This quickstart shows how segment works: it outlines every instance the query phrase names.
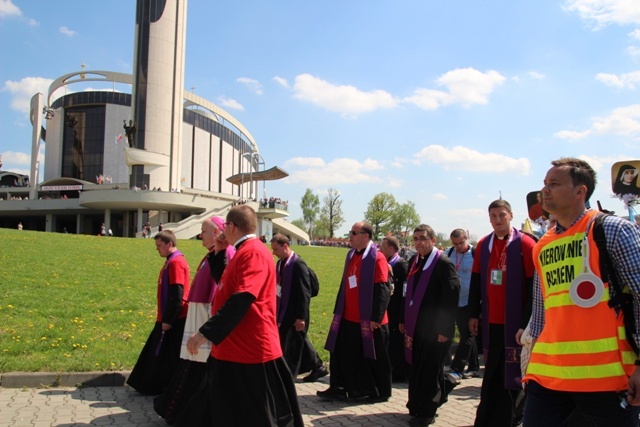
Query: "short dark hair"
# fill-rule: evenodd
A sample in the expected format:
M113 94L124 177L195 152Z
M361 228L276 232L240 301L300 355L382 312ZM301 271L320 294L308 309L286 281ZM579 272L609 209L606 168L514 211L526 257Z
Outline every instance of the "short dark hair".
M248 204L244 204L240 205L237 205L231 208L227 215L226 220L228 223L232 223L243 232L247 234L255 233L257 229L257 217L255 211Z
M175 234L170 230L164 230L162 231L157 233L154 238L156 240L160 240L164 243L167 244L171 243L174 247L177 247L177 240Z
M490 213L491 209L500 208L506 208L508 212L512 213L512 209L511 206L509 202L503 199L497 199L490 203L488 210Z
M565 157L552 161L551 164L555 167L568 167L570 176L571 176L574 187L580 185L585 185L587 189L585 202L589 200L594 191L597 184L597 174L590 165L586 161L575 158Z
M467 234L465 230L460 228L456 228L458 229L454 229L450 234L450 238L458 238L462 237L466 238L467 236Z
M369 239L373 239L373 228L370 224L366 222L362 222L362 231L368 235L369 237Z
M395 250L396 252L399 251L399 242L397 238L393 236L385 236L383 239L383 241L387 241L387 244Z
M282 246L286 245L285 244L289 245L290 243L289 239L284 234L278 233L271 238L270 243L276 243Z
M414 229L414 233L418 232L422 232L424 231L426 232L428 237L432 239L436 237L435 231L434 231L432 227L426 224L420 224Z

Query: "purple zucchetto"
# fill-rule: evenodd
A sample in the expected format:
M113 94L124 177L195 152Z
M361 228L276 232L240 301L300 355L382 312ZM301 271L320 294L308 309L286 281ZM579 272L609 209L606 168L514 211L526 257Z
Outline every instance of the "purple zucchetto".
M225 219L219 216L213 216L209 219L222 231L224 231L225 225Z

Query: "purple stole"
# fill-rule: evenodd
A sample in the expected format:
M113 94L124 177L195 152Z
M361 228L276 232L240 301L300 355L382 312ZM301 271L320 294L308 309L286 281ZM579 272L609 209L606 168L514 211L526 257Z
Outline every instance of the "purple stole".
M524 294L523 289L522 233L512 227L512 235L506 249L506 283L500 286L506 286L506 307L504 331L505 339L505 389L521 390L522 386L521 381L522 376L520 362L521 347L516 343L515 336L520 326ZM489 242L496 236L492 232L483 241L480 257L481 277L481 296L483 301L488 302L489 270L489 263L491 255L489 248ZM482 318L483 350L486 361L490 356L488 350L489 339L488 304L482 303Z
M374 278L376 261L378 251L376 247L370 243L364 253L360 270L358 286L360 315L360 327L362 340L363 354L364 357L375 360L376 356L374 343L373 332L370 324L372 311ZM325 349L331 352L335 351L334 350L344 310L347 278L349 263L355 252L355 249L351 249L346 258L337 302L333 318L325 345Z
M199 266L190 288L188 299L189 302L204 303L210 303L216 288L217 284L211 275L209 266L208 257L208 253L203 259Z
M400 260L400 256L396 253L388 262L388 264L392 267Z
M277 282L280 286L280 296L277 300L277 321L279 325L282 322L287 309L290 296L291 295L293 267L298 258L297 254L293 253L287 260L279 260L276 270ZM283 274L281 273L281 263L285 263Z
M204 303L211 303L212 300L217 289L217 284L211 275L208 259L209 254L213 251L211 250L203 259L199 266L190 288L188 299L189 302ZM225 255L227 262L232 259L235 253L235 248L230 244L225 250Z
M179 250L175 250L172 254L168 256L166 261L161 272L159 283L158 294L157 298L158 300L158 311L157 321L162 322L162 314L165 310L167 301L168 300L169 276L168 271L169 265L176 256L184 256Z
M420 308L436 264L440 257L442 251L434 248L427 259L418 283L414 287L414 281L415 275L411 274L407 281L407 285L405 303L405 317L404 321L405 333L405 359L409 364L413 364L413 338ZM419 256L416 254L412 269L418 265Z

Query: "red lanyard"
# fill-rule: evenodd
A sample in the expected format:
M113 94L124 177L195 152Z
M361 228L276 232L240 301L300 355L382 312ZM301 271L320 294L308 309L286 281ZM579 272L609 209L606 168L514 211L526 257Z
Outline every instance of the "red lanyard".
M455 261L455 267L456 271L458 271L463 261L466 254L466 252L462 254L462 256L459 262L458 261L458 253L459 252L455 251L456 256Z

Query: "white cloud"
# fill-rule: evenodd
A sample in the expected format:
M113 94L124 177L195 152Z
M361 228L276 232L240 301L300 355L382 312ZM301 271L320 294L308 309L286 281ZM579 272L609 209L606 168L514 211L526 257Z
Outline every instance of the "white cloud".
M237 79L236 80L236 81L244 85L250 90L259 95L263 95L263 88L259 81L246 77L241 77Z
M640 40L640 29L636 28L638 29L633 30L632 32L628 34L629 36L630 37L637 40Z
M31 155L26 153L9 151L1 152L3 164L26 165L30 165Z
M535 80L542 80L546 78L545 74L537 72L538 71L531 71L529 72L528 73L529 77Z
M400 168L404 168L406 163L407 163L407 159L402 158L398 157L396 157L392 160L391 160L390 164L392 167L400 169Z
M28 18L27 20L27 24L30 26L38 26L40 23L36 20L32 18Z
M444 200L448 199L448 196L442 193L434 193L432 197L437 200Z
M626 50L628 55L631 57L640 57L640 47L636 46L628 46Z
M581 131L583 132L575 131L570 131L566 130L562 131L559 131L553 135L561 139L568 139L573 140L582 139L588 136L591 133L588 131Z
M244 110L244 106L234 99L222 96L217 98L217 99L221 106L227 108L237 110Z
M569 12L574 12L578 14L580 18L592 24L595 29L600 29L610 24L626 25L631 24L640 24L640 3L636 0L567 0L564 5L564 9Z
M288 81L284 78L277 76L272 79L282 86L288 89L289 88L290 88Z
M353 159L343 158L335 159L328 163L319 158L308 158L296 157L285 162L285 167L291 167L300 166L304 168L292 171L286 181L290 183L298 183L313 187L320 185L324 187L337 185L365 183L376 183L383 182L382 178L374 174L370 174L367 172L383 169L380 163L376 160L368 159L362 162Z
M40 77L26 77L19 81L6 81L2 89L4 91L10 92L12 96L11 105L12 109L22 113L29 113L30 101L34 94L41 93L46 96L48 92L48 89L53 80Z
M555 136L562 139L569 139L573 140L585 138L592 135L609 135L628 136L635 137L640 135L640 104L630 105L631 106L617 108L613 110L609 116L603 117L595 117L591 119L592 124L590 128L582 131L573 131L565 130L557 132Z
M529 160L523 157L519 158L512 158L501 154L493 153L482 153L463 146L456 146L452 148L448 148L440 145L430 145L420 150L415 157L417 163L425 162L437 164L443 166L445 170L462 170L474 172L503 173L515 173L521 175L528 175L531 167Z
M415 90L413 95L405 98L404 101L415 105L420 108L427 110L434 110L444 105L459 104L466 108L468 108L475 104L487 104L489 95L493 92L495 87L503 83L507 79L496 71L490 70L485 73L472 68L466 68L462 69L456 69L448 72L439 77L436 81L438 85L446 88L446 90L438 90L423 88L419 88Z
M385 180L386 185L392 188L401 188L405 185L404 181L392 176L388 176Z
M380 109L390 109L396 107L398 102L392 95L383 90L375 90L367 92L362 91L353 86L347 85L335 85L309 74L301 74L296 77L293 87L294 93L294 98L309 102L329 111L337 112L347 117Z
M640 83L640 71L635 71L633 72L617 75L616 74L598 73L595 79L606 85L620 88L635 89L636 87L636 83Z
M63 26L59 28L59 32L64 35L71 37L75 36L77 33L76 31L72 30L65 26Z
M13 4L11 0L0 0L0 18L11 16L15 16L19 17L22 16L22 11L17 6Z

